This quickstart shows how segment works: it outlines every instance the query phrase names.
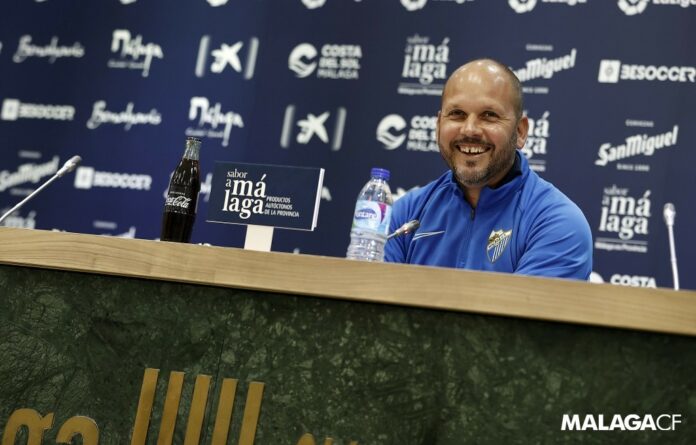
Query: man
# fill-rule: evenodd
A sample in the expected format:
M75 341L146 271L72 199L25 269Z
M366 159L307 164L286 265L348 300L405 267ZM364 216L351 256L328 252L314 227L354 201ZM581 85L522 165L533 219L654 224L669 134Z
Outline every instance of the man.
M437 120L437 134L440 153L451 170L427 185L404 196L394 206L391 227L392 231L414 218L420 221L420 227L416 232L392 239L386 244L386 261L565 278L588 279L592 264L592 244L590 228L580 209L557 189L530 170L526 158L516 150L525 144L529 125L527 117L522 115L522 95L520 82L509 68L493 60L479 59L462 66L450 76L443 91L441 107Z

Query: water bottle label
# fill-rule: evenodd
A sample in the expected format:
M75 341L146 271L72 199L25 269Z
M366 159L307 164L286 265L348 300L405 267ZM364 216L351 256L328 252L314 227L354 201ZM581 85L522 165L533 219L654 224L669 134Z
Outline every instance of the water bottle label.
M359 200L356 205L353 222L353 227L371 231L384 235L388 235L391 212L391 206L387 204L373 201Z

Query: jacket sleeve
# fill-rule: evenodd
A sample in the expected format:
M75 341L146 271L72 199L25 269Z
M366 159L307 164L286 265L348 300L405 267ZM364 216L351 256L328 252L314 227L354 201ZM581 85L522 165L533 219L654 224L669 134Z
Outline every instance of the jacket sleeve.
M582 212L575 204L568 201L567 205L551 207L537 213L531 229L528 234L524 251L518 262L514 272L520 274L583 280L587 280L592 270L592 237L590 227Z

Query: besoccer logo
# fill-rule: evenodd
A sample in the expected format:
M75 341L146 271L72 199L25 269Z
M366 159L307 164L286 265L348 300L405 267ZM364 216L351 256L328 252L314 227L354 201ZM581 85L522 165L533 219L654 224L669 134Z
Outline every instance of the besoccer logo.
M617 83L619 80L619 75L621 66L621 62L618 60L602 60L600 64L598 76L598 81L602 83Z
M533 10L536 5L537 0L509 0L508 2L514 11L518 13L525 13Z
M630 16L642 13L646 8L650 0L619 0L618 3L619 8L627 15Z
M414 11L422 9L426 4L428 0L401 0L401 3L407 11Z
M391 114L382 119L377 128L376 133L377 140L382 143L387 150L393 150L402 145L406 138L406 134L400 134L399 132L403 131L407 124L403 117L397 114Z
M318 54L316 48L312 45L308 43L302 43L293 49L288 58L288 65L291 70L295 72L297 77L304 78L312 74L316 68L317 63L312 61Z
M309 9L316 9L321 7L325 5L326 0L302 0L302 3Z

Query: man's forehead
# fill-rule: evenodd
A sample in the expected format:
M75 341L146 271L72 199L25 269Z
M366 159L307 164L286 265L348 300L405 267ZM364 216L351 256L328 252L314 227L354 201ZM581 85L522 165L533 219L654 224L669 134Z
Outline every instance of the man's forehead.
M492 101L512 101L512 85L506 73L499 66L483 61L476 61L463 66L456 70L450 77L447 82L443 91L442 102L445 103L451 100L452 96L459 96L460 94L473 95L483 98L488 98Z

